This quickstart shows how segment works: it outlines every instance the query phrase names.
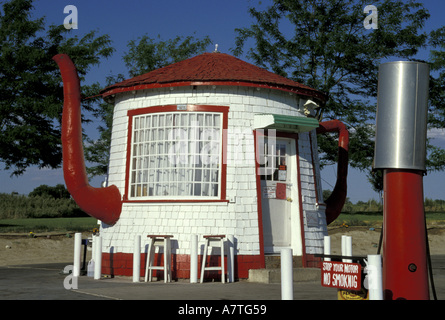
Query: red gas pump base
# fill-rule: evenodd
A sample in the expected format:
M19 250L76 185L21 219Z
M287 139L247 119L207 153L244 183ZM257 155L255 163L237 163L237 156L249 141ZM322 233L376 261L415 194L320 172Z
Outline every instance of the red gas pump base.
M384 173L384 193L383 268L382 272L384 300L397 300L401 299L412 300L429 300L429 293L427 259L426 238L423 190L423 172L414 170L386 169Z

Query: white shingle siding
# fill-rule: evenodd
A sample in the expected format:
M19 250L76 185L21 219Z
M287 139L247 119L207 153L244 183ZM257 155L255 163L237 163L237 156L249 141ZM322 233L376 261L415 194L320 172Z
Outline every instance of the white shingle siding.
M303 105L297 95L280 91L247 87L211 86L199 86L195 89L189 86L183 87L153 89L124 93L116 95L111 144L108 183L116 185L122 194L126 194L125 181L128 134L128 121L127 110L162 105L191 104L229 106L228 123L226 194L228 199L234 199L234 202L200 203L124 203L119 221L112 227L105 227L100 230L103 237L104 252L118 252L131 253L133 249L133 240L136 235L142 235L143 242L147 234L174 234L173 251L177 254L189 254L190 235L198 234L202 242L202 234L233 234L237 240L237 254L250 255L258 255L260 250L258 224L257 192L256 187L254 141L252 125L254 114L269 113L298 116L304 116L298 106ZM304 225L307 252L318 252L326 227L324 212L316 208L316 196L309 133L299 134L298 148L302 178L301 187L304 211L318 211L320 226L316 227ZM313 148L316 152L316 136L313 130L312 135ZM319 174L318 168L314 171Z
M317 198L318 196L318 202L322 203L322 196L320 171L318 163L318 156L315 130L310 132L300 134L299 139L300 176L301 182L301 189L303 205L304 229L306 253L311 254L316 254L323 253L323 240L325 235L327 235L327 228L324 207L318 205ZM314 153L312 157L311 151Z

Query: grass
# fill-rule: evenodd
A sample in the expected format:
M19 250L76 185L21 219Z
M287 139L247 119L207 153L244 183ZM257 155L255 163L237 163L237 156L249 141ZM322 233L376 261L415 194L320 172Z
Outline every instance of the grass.
M73 218L44 218L0 219L0 233L10 233L14 232L19 233L25 233L34 232L32 233L59 231L62 232L79 232L91 230L98 227L97 219L90 217L75 217ZM342 213L330 226L339 226L343 225L352 226L367 226L371 227L376 226L381 226L383 221L383 216L381 212L365 212L360 213ZM427 223L445 223L445 212L426 213Z
M343 225L352 226L374 226L381 225L383 220L383 215L378 213L374 214L366 213L367 214L355 213L354 214L348 213L343 213L333 222L332 222L331 226L339 226Z
M33 233L58 231L63 232L79 232L91 230L98 227L97 223L97 219L90 217L78 217L74 218L46 218L24 219L0 219L0 233L28 233L33 232Z
M330 225L335 226L345 225L350 226L381 226L383 222L383 216L382 212L369 212L365 213L343 213ZM426 219L427 223L445 223L445 212L434 212L428 213L427 211L426 215Z

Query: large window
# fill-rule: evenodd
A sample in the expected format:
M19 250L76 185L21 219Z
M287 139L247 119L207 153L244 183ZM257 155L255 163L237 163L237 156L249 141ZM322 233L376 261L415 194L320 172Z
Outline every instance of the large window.
M185 110L180 111L181 107L177 106L163 107L161 112L156 112L160 108L147 108L150 113L131 114L131 150L128 186L129 200L179 200L183 199L208 200L222 200L222 143L224 116L223 112L202 111L202 109L209 110L214 108L191 108L183 107Z

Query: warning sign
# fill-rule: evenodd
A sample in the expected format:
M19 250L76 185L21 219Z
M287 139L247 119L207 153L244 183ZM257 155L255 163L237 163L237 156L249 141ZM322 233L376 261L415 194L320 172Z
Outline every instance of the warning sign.
M329 287L352 290L361 290L361 265L354 263L349 263L330 261L324 261L322 265L321 272L321 280L322 286Z

